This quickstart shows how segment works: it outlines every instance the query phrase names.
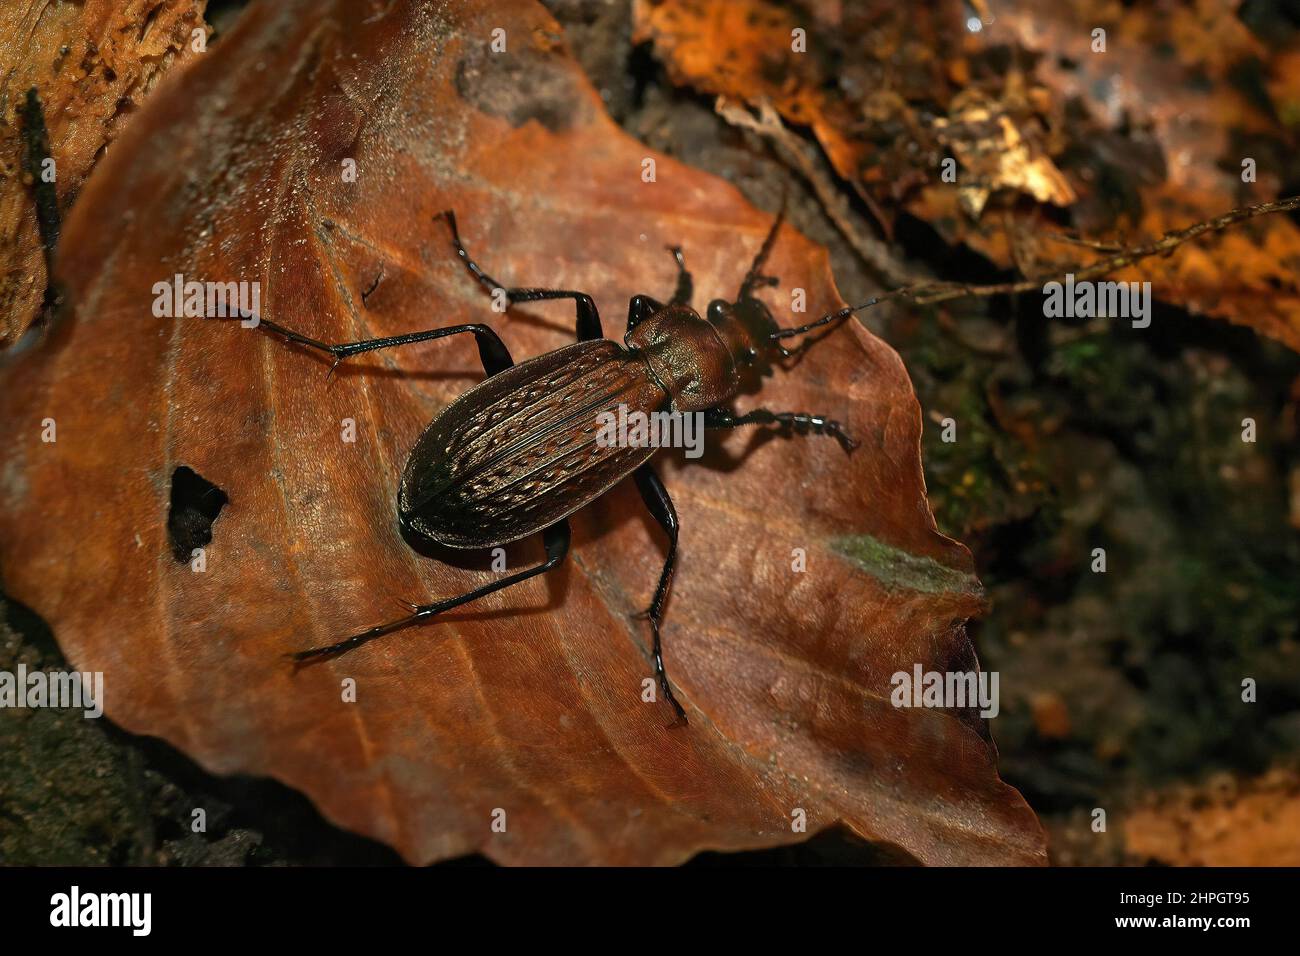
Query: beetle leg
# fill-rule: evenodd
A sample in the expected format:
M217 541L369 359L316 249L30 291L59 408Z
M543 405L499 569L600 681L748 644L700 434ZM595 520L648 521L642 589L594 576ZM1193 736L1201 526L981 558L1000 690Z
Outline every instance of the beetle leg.
M446 611L465 604L491 593L504 589L551 570L558 566L568 554L571 535L568 523L565 519L548 528L543 533L547 560L538 566L521 571L462 595L427 605L411 605L414 613L383 625L377 626L332 645L314 648L287 655L298 665L336 657L355 649L372 640L409 626L424 622Z
M669 549L651 605L642 616L649 620L653 637L653 654L656 676L665 696L683 724L687 723L686 712L673 693L663 662L660 627L664 604L673 575L675 564L679 525L677 514L666 489L649 463L639 466L634 473L634 478L641 496L652 516L668 535Z
M667 246L668 250L673 253L678 272L677 283L670 303L677 305L689 305L693 294L693 276L686 268L681 246Z
M450 228L455 250L473 277L490 292L495 293L500 288L509 303L572 298L575 302L577 339L581 341L603 339L604 335L596 305L589 294L570 290L505 287L490 276L470 257L463 244L459 235L454 212L448 209L434 218L445 218Z
M509 288L504 291L510 303L571 298L576 302L576 329L578 342L604 339L603 327L595 303L588 294L575 291L533 288Z
M283 336L289 341L331 354L335 357L334 368L345 359L363 352L435 339L457 334L472 333L476 339L482 364L490 377L514 364L508 350L494 330L482 324L467 324L420 332L335 345L328 344L293 331L268 320L260 318L258 325Z
M859 444L845 433L839 423L824 416L806 413L786 412L778 413L763 409L755 409L737 417L727 410L714 408L705 412L705 428L733 428L751 424L775 424L801 431L809 430L817 434L827 434L836 438L847 453L851 453Z
M661 311L664 307L662 303L657 300L642 294L637 294L632 297L629 303L627 326L627 332L631 332L638 324L656 312Z

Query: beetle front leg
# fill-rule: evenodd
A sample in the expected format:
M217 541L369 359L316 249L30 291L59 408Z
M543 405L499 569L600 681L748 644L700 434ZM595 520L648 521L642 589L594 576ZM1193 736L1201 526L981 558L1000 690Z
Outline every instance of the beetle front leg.
M626 333L630 333L638 324L650 316L664 308L663 304L654 298L642 294L638 294L630 298Z
M693 292L693 278L685 266L682 249L678 246L667 246L667 250L673 253L678 270L678 279L670 304L677 305L689 305ZM665 308L664 304L655 298L642 294L632 296L629 305L626 332L630 333L641 322Z
M669 536L669 550L650 607L640 616L649 621L653 638L653 656L656 676L665 696L672 706L682 724L688 723L686 712L673 693L663 661L660 627L665 599L674 573L679 526L677 514L666 489L648 462L638 467L634 473L634 478L641 496L652 516Z
M668 246L668 250L673 254L678 272L677 283L670 303L677 305L689 305L693 294L693 276L687 269L685 265L682 248L678 246Z
M575 301L577 338L580 342L605 338L595 301L586 293L569 290L505 287L490 276L470 257L460 238L454 212L447 210L437 216L447 221L452 235L453 247L473 277L490 292L495 293L499 288L510 303L571 298Z
M465 604L491 593L507 588L553 569L563 562L569 550L571 537L569 523L564 519L543 532L547 560L538 566L521 571L456 597L425 605L410 604L413 613L403 618L373 628L334 644L298 652L288 655L298 666L339 656L357 648L370 641L398 630L424 622L444 612Z
M751 424L777 424L784 428L830 435L836 438L847 453L851 453L859 444L845 433L839 423L824 416L806 413L790 412L777 413L764 409L756 409L738 416L725 409L712 409L705 412L704 421L706 428L733 428Z

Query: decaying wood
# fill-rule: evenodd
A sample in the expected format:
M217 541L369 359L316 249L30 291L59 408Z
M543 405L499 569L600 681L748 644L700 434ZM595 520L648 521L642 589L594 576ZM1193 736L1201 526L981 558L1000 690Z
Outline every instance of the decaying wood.
M7 346L37 318L45 292L47 273L28 181L20 162L20 124L15 116L29 89L36 88L45 107L59 198L65 207L80 189L92 168L162 75L174 64L202 55L193 51L194 30L204 31L205 0L87 0L83 3L17 0L0 11L0 350Z

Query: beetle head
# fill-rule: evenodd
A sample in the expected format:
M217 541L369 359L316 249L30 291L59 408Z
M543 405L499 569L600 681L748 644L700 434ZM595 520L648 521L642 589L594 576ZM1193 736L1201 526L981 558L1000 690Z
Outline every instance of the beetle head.
M780 328L765 303L753 295L755 289L778 284L778 280L762 271L772 249L785 216L786 199L783 194L780 210L742 281L734 302L718 299L711 302L705 316L727 346L739 370L753 370L760 375L770 374L772 357L786 353L774 337Z
M761 376L769 374L771 370L771 360L775 353L772 336L779 328L766 304L756 298L746 297L732 303L719 299L711 301L707 309L706 318L726 345L738 370L751 372Z

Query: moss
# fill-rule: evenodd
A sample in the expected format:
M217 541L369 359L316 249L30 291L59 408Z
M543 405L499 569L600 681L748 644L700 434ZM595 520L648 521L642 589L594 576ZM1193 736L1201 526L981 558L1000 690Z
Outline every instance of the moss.
M1037 458L1020 435L1006 428L992 402L1007 403L1002 414L1034 416L1037 409L1017 405L1024 394L1023 370L971 349L941 325L935 312L928 312L914 325L916 339L889 338L905 360L926 415L922 439L930 504L941 530L964 541L996 526L1026 519L1041 507L1050 493ZM942 419L953 418L956 428L956 441L944 441Z
M907 589L927 593L959 593L980 594L983 590L975 576L939 563L928 557L918 556L887 544L873 537L864 535L835 538L831 543L832 548L889 588Z

